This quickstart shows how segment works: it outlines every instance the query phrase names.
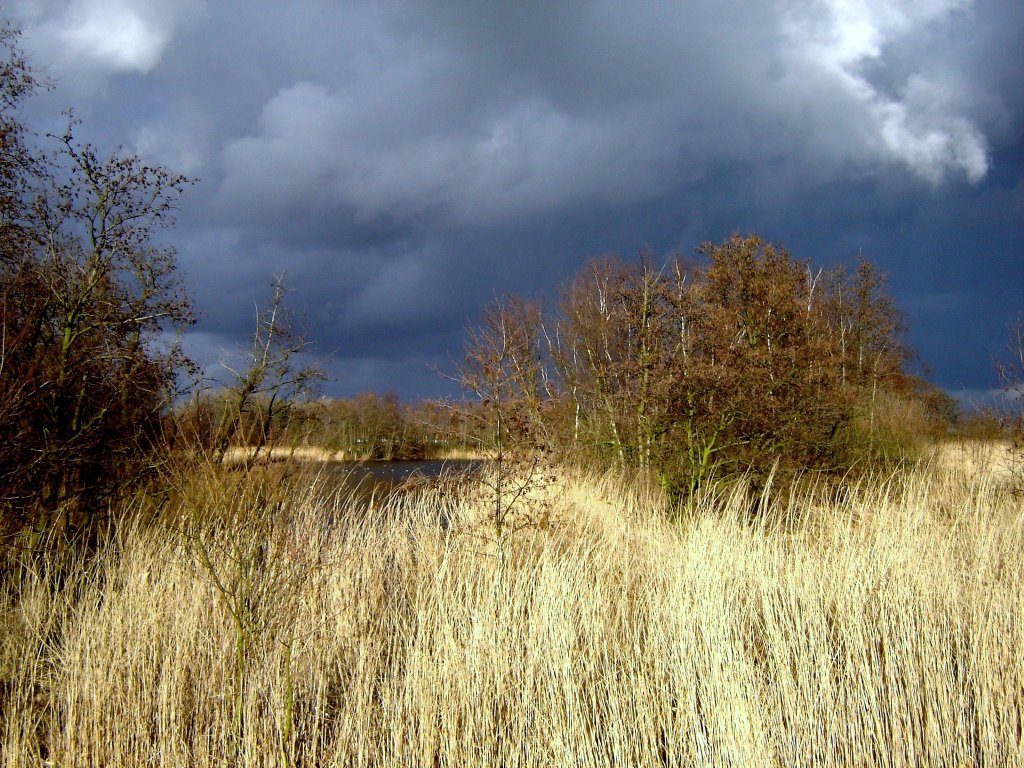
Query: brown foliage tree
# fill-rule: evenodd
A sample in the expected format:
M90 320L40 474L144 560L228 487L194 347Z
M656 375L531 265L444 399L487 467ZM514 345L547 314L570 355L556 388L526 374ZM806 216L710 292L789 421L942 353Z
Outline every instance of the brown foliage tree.
M530 414L518 421L545 425L530 431L567 455L605 457L655 473L669 490L687 497L714 477L749 471L756 482L773 471L828 470L847 468L853 457L848 429L859 401L873 405L878 390L913 389L901 366L906 357L898 340L900 317L884 290L884 277L862 259L852 277L842 270L828 275L756 236L735 236L720 244L706 243L698 249L700 261L669 260L657 270L648 254L631 264L608 256L587 264L563 292L553 321L541 318L539 309L510 298L491 307L480 326L470 330L470 365L461 371L463 384L505 414Z
M690 339L694 340L678 380L675 402L686 405L678 420L684 425L688 444L696 438L701 455L708 450L708 441L714 439L713 449L737 467L765 473L775 466L792 469L829 467L838 461L836 435L848 416L848 403L835 367L837 351L822 309L826 300L808 264L794 260L783 247L770 245L757 237L734 237L719 245L704 244L700 249L709 261L706 268L695 273L691 288L691 305L695 311ZM705 462L688 461L691 476L706 469Z
M30 527L38 534L60 532L66 540L89 534L106 498L151 466L163 415L180 374L190 365L176 344L160 341L192 321L190 304L178 281L173 250L153 245L154 231L170 224L175 204L189 180L121 151L102 158L93 147L75 140L73 119L50 156L34 155L25 144L14 108L34 83L8 32L4 39L9 56L0 70L3 194L0 198L5 232L15 234L6 240L0 270L0 499L7 531Z

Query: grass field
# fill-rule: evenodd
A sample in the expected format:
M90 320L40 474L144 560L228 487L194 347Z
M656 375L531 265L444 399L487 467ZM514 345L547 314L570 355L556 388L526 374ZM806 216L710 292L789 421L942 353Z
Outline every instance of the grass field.
M1024 507L997 473L982 472L949 450L939 460L909 473L791 494L786 502L751 501L738 485L705 499L673 525L659 497L613 475L566 473L532 505L532 523L499 542L487 522L486 494L466 488L436 488L358 513L343 499L327 499L274 484L213 475L184 482L154 524L141 514L118 532L95 560L55 573L43 565L25 571L0 599L0 733L3 765L609 766L999 766L1021 764L1024 709Z

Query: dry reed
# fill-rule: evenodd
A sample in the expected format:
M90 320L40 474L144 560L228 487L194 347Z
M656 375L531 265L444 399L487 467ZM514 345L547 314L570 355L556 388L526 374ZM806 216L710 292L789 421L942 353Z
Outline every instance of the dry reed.
M1003 766L1022 762L1024 515L1021 502L989 480L922 471L843 489L790 494L784 507L768 505L754 513L740 487L707 499L675 526L656 497L610 476L566 475L546 507L545 525L525 528L499 545L468 496L440 487L356 513L350 501L238 488L235 480L212 479L181 494L160 524L126 524L96 561L55 578L40 565L0 597L0 688L2 763L9 766L147 765L674 766Z

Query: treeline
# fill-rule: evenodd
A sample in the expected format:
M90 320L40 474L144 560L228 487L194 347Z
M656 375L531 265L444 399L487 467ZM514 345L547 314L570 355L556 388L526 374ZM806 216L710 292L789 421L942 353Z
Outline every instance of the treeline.
M491 439L483 430L482 406L475 403L447 403L426 400L404 404L396 393L377 394L370 391L348 399L319 399L273 405L267 397L253 399L240 414L235 409L236 395L231 391L201 396L176 411L173 432L184 446L213 454L225 430L231 431L225 447L273 449L313 448L332 458L366 461L438 459L475 456Z
M703 244L695 259L672 258L661 264L647 254L632 263L611 257L590 261L560 293L552 310L517 295L496 299L469 333L459 379L484 407L494 435L504 444L651 470L673 494L690 493L709 480L745 472L763 478L771 472L825 471L842 473L859 462L899 461L910 456L918 439L946 431L957 417L954 401L907 370L912 355L901 342L902 318L886 291L884 274L866 260L824 271L755 236L735 236L720 244Z

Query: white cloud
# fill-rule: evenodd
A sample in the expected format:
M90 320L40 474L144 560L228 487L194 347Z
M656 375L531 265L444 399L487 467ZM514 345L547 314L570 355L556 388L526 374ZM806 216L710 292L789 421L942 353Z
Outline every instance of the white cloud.
M923 178L937 185L951 174L963 174L974 183L983 178L988 169L987 145L982 132L960 113L957 99L968 95L958 93L936 72L916 71L900 83L894 95L883 92L863 73L864 66L885 56L888 50L899 46L932 24L937 24L970 7L970 0L822 0L790 9L783 17L783 31L792 48L796 74L816 81L847 99L852 108L846 118L858 121L856 132L864 139L865 149L883 158L899 161Z
M148 72L158 62L169 39L169 32L144 17L128 3L97 0L88 0L73 6L58 23L55 37L67 46L72 56L92 59L101 65L114 71L129 71Z
M88 74L106 75L124 72L148 73L159 63L179 26L191 17L202 12L203 0L177 0L170 2L155 0L72 0L65 2L50 0L23 0L14 5L15 14L24 25L24 31L33 48L40 49L62 79L79 79Z

